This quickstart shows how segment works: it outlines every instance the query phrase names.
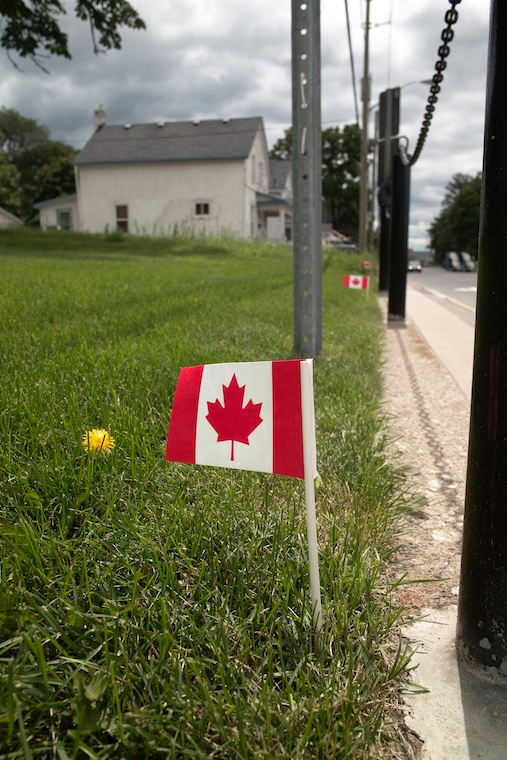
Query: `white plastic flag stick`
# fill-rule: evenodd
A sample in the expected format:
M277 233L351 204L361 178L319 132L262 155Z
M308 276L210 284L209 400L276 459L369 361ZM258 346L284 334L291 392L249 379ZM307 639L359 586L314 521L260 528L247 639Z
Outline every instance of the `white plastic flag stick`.
M301 363L301 383L303 434L305 486L307 529L310 576L310 586L314 625L317 632L321 632L323 627L320 586L320 575L319 571L314 481L315 475L315 463L314 459L315 445L315 439L313 381L313 369L311 359Z
M277 474L304 479L305 487L311 599L314 625L317 632L322 630L322 618L318 556L314 481L317 476L313 384L313 361L309 359L274 362L234 363L188 367L181 370L175 393L166 447L166 459L185 463L229 467ZM246 385L249 402L243 407Z

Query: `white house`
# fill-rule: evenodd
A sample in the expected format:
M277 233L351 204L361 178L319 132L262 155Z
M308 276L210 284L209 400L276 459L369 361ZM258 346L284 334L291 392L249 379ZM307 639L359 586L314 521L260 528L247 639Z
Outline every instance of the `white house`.
M269 162L262 117L182 122L161 121L149 124L106 125L104 110L98 109L95 115L96 131L75 160L77 198L74 203L71 196L38 204L41 227L70 227L77 230L95 232L119 230L148 235L183 233L278 239L291 239L292 205L289 162ZM64 226L63 218L72 221ZM64 216L66 208L70 215Z
M44 229L79 230L78 202L76 193L71 195L63 196L46 201L34 204L34 208L39 211L39 220L40 226Z
M0 228L10 228L23 226L24 222L19 218L10 212L0 206Z

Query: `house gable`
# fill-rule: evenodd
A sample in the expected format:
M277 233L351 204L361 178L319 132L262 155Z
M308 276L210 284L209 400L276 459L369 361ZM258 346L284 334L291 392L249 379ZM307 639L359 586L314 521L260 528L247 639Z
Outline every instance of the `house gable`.
M21 219L2 207L0 207L0 228L8 228L19 227L24 225L24 223Z

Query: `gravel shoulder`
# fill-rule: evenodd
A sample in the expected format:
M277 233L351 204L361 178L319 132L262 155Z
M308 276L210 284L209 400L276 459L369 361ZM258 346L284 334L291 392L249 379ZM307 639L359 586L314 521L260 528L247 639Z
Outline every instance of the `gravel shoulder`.
M402 632L411 642L414 666L413 682L431 690L427 698L405 694L404 727L406 757L411 759L451 760L455 746L461 752L466 736L459 718L450 720L448 724L459 725L449 753L449 743L441 742L440 714L449 718L452 709L461 709L452 641L454 632L458 595L466 473L470 403L453 377L430 347L417 327L407 318L405 325L386 322L383 374L385 411L390 421L392 462L404 471L413 493L414 507L406 517L399 547L392 557L388 571L392 579L405 578L405 583L396 589L395 598L406 610L412 620L435 620L435 615L441 615L437 628L416 629L417 623ZM452 700L434 677L434 666L451 673L455 681ZM441 658L443 648L438 640L441 630L445 631L444 663ZM424 670L428 660L432 660L430 674ZM381 298L380 305L386 313L386 305ZM429 643L429 635L438 641ZM456 754L462 760L468 756Z
M469 421L469 402L446 369L436 357L416 327L408 321L406 326L388 326L385 334L384 397L386 411L391 421L393 459L406 473L417 500L416 508L407 517L401 546L393 558L391 570L395 576L407 575L407 580L432 582L403 585L397 591L397 600L415 612L424 608L436 608L457 603L463 520Z

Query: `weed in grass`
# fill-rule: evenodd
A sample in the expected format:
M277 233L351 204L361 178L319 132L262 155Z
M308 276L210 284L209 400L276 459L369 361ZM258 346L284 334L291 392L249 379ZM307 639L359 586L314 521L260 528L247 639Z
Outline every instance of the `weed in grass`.
M396 733L388 719L390 702L410 670L408 654L396 635L402 613L393 603L381 569L395 542L399 518L406 506L402 476L386 462L386 424L380 406L381 319L374 300L340 286L351 265L350 254L329 254L324 271L324 351L314 365L320 483L317 499L325 628L321 653L313 652L303 495L300 482L274 476L165 463L164 444L175 385L180 367L211 362L291 358L292 348L292 269L290 249L243 241L78 235L0 230L3 287L0 306L0 748L4 758L367 758L389 756ZM116 443L109 456L83 450L83 432L109 430ZM107 292L107 305L96 299Z

